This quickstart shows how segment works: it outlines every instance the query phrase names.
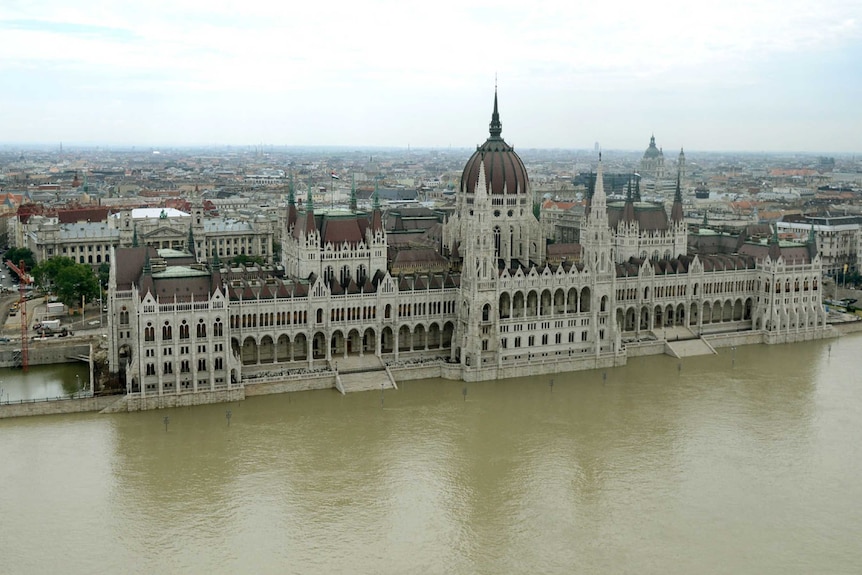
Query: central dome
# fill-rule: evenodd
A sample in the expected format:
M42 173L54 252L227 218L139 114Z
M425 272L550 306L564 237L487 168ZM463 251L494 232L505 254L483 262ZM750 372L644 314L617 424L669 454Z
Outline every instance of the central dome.
M479 178L480 167L484 160L485 179L488 184L489 195L509 195L526 196L529 191L529 182L524 164L514 149L505 142L501 136L502 126L499 117L496 91L490 129L490 136L483 145L479 146L467 162L461 177L461 193L471 196L475 193L475 188Z

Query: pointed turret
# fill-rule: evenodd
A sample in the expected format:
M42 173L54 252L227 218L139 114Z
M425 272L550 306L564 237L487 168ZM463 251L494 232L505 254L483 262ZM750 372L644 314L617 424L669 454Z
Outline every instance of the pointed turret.
M678 174L674 199L671 214L671 218L673 222L678 224L683 222L684 217L683 212L681 188L680 173L678 170Z
M221 262L216 248L213 255L213 259L210 265L210 269L212 274L211 285L212 291L218 288L222 288L223 281L221 273Z
M289 177L288 190L288 203L287 226L287 230L289 233L296 223L297 219L297 215L293 174L291 173Z
M144 297L148 292L152 292L154 284L152 274L152 269L149 251L150 247L145 247L145 254L142 272L139 282L139 294Z
M632 192L632 184L631 179L629 179L625 203L623 211L623 218L622 218L624 222L631 223L635 221L635 214L633 197Z
M351 186L350 203L349 207L352 212L357 212L357 200L355 180L355 173L351 171Z
M708 210L705 210L704 213L703 217L702 224L703 227L707 227L709 225L708 218Z
M640 183L641 178L639 174L635 174L636 178L635 187L634 198L634 202L637 203L641 202L642 200L641 196Z
M606 214L606 195L604 190L603 177L602 155L600 151L598 162L594 186L594 190L591 201L591 207L593 211L600 211Z
M378 184L375 180L375 188L372 199L372 205L373 207L371 223L371 228L373 232L382 231L383 227L382 220L382 214L380 204Z
M197 258L196 244L193 232L193 227L190 223L187 241L187 251Z
M306 203L306 218L305 231L307 235L316 232L316 226L314 216L314 209L312 187L311 181L309 179Z
M812 222L811 227L809 232L807 245L809 256L812 260L816 257L817 253L816 235L814 225Z
M132 245L131 247L139 247L139 243L137 229L137 225L135 224L133 228Z
M774 261L778 260L781 256L781 250L779 242L777 225L773 225L773 232L768 243L769 245L768 256Z

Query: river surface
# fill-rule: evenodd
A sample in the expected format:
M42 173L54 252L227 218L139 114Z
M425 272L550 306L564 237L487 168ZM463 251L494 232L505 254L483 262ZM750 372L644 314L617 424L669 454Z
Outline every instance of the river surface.
M30 366L26 374L19 368L0 368L0 403L10 402L17 402L21 400L37 400L67 398L72 394L85 389L89 389L89 369L88 364L81 362Z
M400 390L342 396L332 390L253 398L238 404L111 415L91 414L0 420L0 573L25 573L520 574L524 573L659 574L858 574L862 566L862 380L859 370L862 334L836 340L779 346L750 346L681 361L665 356L633 359L623 368L475 384L437 380L403 383Z

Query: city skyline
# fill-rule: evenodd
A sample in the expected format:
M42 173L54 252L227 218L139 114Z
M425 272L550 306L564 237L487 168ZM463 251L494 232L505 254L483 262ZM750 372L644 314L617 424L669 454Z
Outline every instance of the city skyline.
M469 148L484 130L497 83L504 139L519 148L591 149L596 141L605 149L642 150L653 132L666 154L686 150L852 153L862 150L854 133L862 84L854 69L862 54L862 34L856 1L834 0L826 6L797 1L760 0L744 4L669 2L662 7L620 1L572 6L559 2L540 2L529 7L505 1L410 6L385 0L353 5L274 6L250 1L241 12L197 0L147 3L146 7L106 5L69 6L51 0L43 2L13 2L0 17L0 82L7 87L0 96L0 143L129 146L196 146L243 145L426 148Z

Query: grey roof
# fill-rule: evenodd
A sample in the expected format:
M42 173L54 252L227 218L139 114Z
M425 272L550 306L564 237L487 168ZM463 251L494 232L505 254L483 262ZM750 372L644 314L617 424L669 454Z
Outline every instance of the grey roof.
M249 232L253 231L253 226L248 222L233 220L218 219L204 219L203 222L205 233L226 232Z
M101 222L81 222L72 224L60 224L58 236L62 240L85 239L118 240L120 235L119 229L109 227L107 223Z

